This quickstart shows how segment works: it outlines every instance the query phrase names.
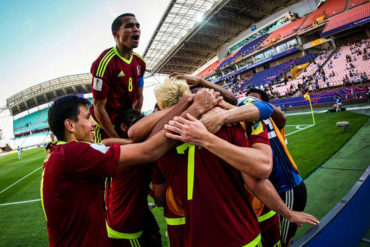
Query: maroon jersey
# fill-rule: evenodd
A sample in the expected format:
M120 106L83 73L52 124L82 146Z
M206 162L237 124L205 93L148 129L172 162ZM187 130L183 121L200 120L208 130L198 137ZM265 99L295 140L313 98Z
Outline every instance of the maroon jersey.
M146 67L144 60L137 54L133 53L129 61L120 55L116 47L114 47L104 51L92 65L91 69L92 79L92 87L93 98L100 100L107 99L106 108L108 114L112 122L119 113L120 110L126 108L132 108L132 105L138 93L137 89L143 86L143 77ZM93 105L91 105L90 112L95 120L96 118L94 114Z
M248 193L245 189L243 180L239 171L204 148L198 149L196 148L194 161L193 188L193 193L192 198L189 198L186 209L185 242L185 246L213 246L232 247L245 245L259 238L260 231L257 219L253 212L248 200ZM250 145L243 129L239 126L223 127L217 134L217 136L238 146L249 147ZM188 174L187 184L190 180L191 174Z
M120 152L120 145L113 145L109 148L100 144L90 144L82 142L73 142L56 146L51 149L50 155L45 160L43 166L43 174L41 180L41 196L42 204L46 218L49 237L49 246L108 246L108 241L104 214L103 199L101 194L102 178L113 175L117 169Z
M151 212L148 207L147 197L149 190L149 184L151 180L151 165L139 165L139 166L123 168L116 173L107 185L106 191L107 217L106 215L108 226L114 230L123 233L137 233L144 230L145 222Z
M166 182L166 203L164 206L164 216L166 220L170 245L172 247L183 247L184 245L185 206L186 200L186 167L183 161L187 159L187 156L183 155L178 155L176 148L173 148L161 157L153 168L152 180L153 184L161 184Z

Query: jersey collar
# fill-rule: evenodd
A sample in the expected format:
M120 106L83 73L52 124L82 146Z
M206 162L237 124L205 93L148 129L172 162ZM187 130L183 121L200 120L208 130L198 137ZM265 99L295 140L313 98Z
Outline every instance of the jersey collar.
M116 46L114 47L113 48L113 49L116 55L122 60L126 63L129 64L131 63L133 56L133 52L131 55L130 59L128 60L120 55L120 54Z

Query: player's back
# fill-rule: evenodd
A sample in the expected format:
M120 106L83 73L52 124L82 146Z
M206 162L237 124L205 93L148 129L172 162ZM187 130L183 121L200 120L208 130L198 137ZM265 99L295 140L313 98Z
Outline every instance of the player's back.
M250 206L242 177L239 171L203 148L199 149L195 147L194 168L194 173L191 174L192 169L188 166L187 183L187 192L188 198L186 210L186 223L185 232L186 246L218 246L227 247L244 246L259 237L259 228L257 220ZM245 136L244 130L239 126L224 127L216 134L221 138L239 146L249 147L249 143Z
M303 181L298 172L293 165L294 162L288 151L282 142L278 137L277 131L279 131L274 125L271 119L263 120L267 128L271 147L273 152L273 168L269 178L272 183L278 192L281 193L293 188L300 184Z
M143 231L147 217L147 213L149 213L147 198L149 190L149 186L151 174L151 165L147 164L124 168L117 172L107 183L106 192L107 216L106 216L108 225L115 231L126 233L135 233Z

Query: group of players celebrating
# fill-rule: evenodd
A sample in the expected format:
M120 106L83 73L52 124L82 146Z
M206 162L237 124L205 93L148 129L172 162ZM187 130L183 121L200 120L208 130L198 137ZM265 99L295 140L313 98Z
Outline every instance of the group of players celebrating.
M230 247L249 246L289 246L298 226L305 224L317 225L319 220L303 212L307 197L304 183L286 146L284 134L285 116L279 109L268 103L267 95L263 91L251 89L248 97L238 102L233 94L219 86L199 78L175 72L155 90L158 107L155 112L144 117L141 113L145 66L144 60L132 50L138 46L140 35L140 26L133 14L124 14L117 17L112 24L112 32L116 43L115 47L105 50L91 66L93 105L86 99L71 95L58 98L49 109L48 124L59 141L50 150L44 162L41 184L41 200L46 220L49 237L49 246L148 246L152 247L161 246L161 237L158 226L148 205L147 197L152 195L157 206L163 207L171 247L191 246L196 247L211 246Z

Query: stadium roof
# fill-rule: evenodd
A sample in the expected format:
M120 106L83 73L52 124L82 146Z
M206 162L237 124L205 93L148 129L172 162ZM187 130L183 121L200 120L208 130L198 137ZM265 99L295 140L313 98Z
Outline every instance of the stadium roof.
M268 1L258 0L252 0L248 1L242 0L172 0L167 8L144 53L147 65L147 70L152 73L159 73L166 74L177 71L178 72L191 73L211 59L216 56L218 51L228 42L232 40L252 25L280 10L300 1L298 0L272 0Z
M13 116L17 114L25 111L37 106L50 102L54 100L58 97L68 94L80 94L91 93L91 74L88 73L84 74L79 74L61 77L37 84L22 91L15 94L7 99L7 106L10 112Z

